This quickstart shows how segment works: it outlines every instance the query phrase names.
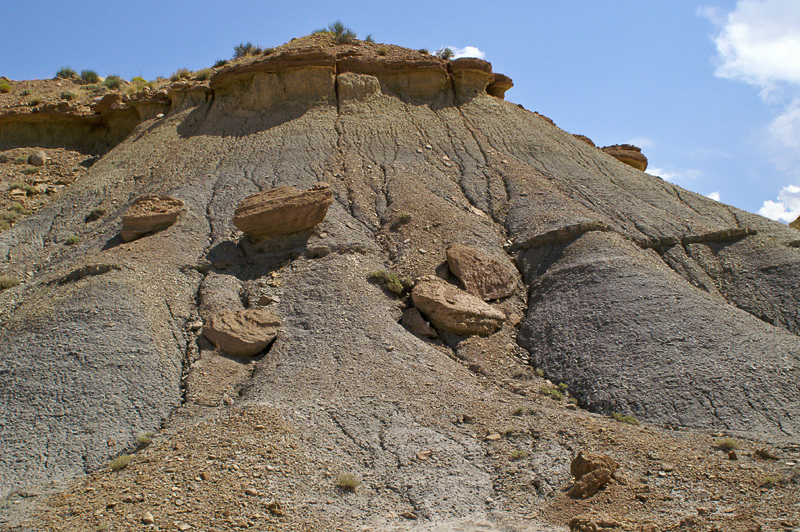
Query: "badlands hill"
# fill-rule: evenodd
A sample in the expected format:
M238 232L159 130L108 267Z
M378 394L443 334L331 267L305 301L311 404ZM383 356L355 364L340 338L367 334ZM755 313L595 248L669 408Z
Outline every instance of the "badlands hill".
M641 171L647 160L632 146L602 149L503 98L513 82L477 59L444 60L423 52L364 41L337 43L331 34L318 34L177 81L95 95L70 80L8 81L9 93L0 94L0 140L5 230L0 233L0 359L0 523L19 530L413 530L462 531L629 530L790 530L800 526L800 371L799 231L679 188ZM142 196L169 196L172 218L147 235L129 213L163 201ZM296 219L278 232L259 233L244 221L245 212L261 212L270 228Z

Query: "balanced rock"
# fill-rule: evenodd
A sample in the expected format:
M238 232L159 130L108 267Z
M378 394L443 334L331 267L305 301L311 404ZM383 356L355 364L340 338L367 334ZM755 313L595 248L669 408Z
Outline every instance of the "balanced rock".
M647 167L648 161L646 157L641 153L641 149L635 146L628 144L601 147L602 151L615 158L621 162L641 171L645 171Z
M46 152L40 150L31 154L28 158L28 164L34 166L39 167L44 165L47 159Z
M122 218L122 229L121 233L122 239L126 242L134 240L146 234L162 230L172 225L176 220L184 206L184 202L178 199L167 196L148 195L137 198Z
M429 323L423 318L418 309L411 307L404 312L401 318L401 324L412 333L418 336L430 338L436 338L438 335L435 329L431 327Z
M252 308L238 311L225 311L211 317L203 328L203 335L211 342L222 351L230 355L243 357L255 355L265 349L276 336L280 325L280 318L272 312L262 308Z
M266 237L308 230L320 223L325 217L328 208L333 201L332 192L328 183L319 183L310 190L304 192L289 186L279 187L250 196L242 200L235 212L233 222L235 226L249 236Z
M567 494L574 498L584 499L592 496L610 481L614 473L619 467L619 463L610 457L599 453L595 453L580 451L573 460L570 467L570 472L576 481Z
M482 335L489 335L501 327L506 317L503 313L495 309L478 298L436 277L429 277L419 281L412 291L412 299L416 308L427 316L433 326L440 330L463 335L477 334Z
M453 244L448 247L446 252L449 269L463 284L467 292L486 300L498 299L512 295L516 285L516 269L506 260L504 261L481 252L472 247L460 244Z

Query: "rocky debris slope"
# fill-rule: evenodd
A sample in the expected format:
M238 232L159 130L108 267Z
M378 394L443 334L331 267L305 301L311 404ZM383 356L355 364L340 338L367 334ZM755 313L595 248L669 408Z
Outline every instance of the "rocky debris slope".
M591 503L620 514L642 495L652 503L630 513L625 529L696 510L695 501L711 499L692 489L698 483L749 509L740 516L721 511L703 523L768 522L796 502L787 462L738 468L726 456L709 455L710 437L687 431L689 443L654 427L630 428L582 410L566 399L600 414L634 414L640 421L732 433L769 441L791 459L800 429L797 381L800 354L797 334L798 231L650 178L498 96L507 83L480 60L450 63L420 52L374 43L333 44L319 35L217 72L208 84L174 94L163 117L147 115L82 177L36 213L0 234L0 273L25 281L0 293L0 391L4 406L0 418L0 487L13 517L46 484L90 472L137 445L136 437L162 427L172 436L152 458L137 455L129 476L102 471L82 490L56 502L48 526L100 526L103 518L122 529L134 529L146 510L158 525L174 522L190 491L213 504L229 485L252 499L246 520L283 529L418 528L550 529L566 524ZM323 181L331 201L323 220L300 231L251 239L234 224L236 207L249 196L286 187L307 191ZM221 353L202 333L215 314L263 309L281 317L280 332L264 355L242 359ZM446 254L455 243L516 265L521 280L511 294L487 302L462 290ZM569 498L569 463L578 448L627 457L628 479L613 480L587 501ZM124 243L119 235L123 216L137 196L168 195L185 203L183 214L169 230ZM254 420L274 441L287 475L243 470L267 457L240 422L259 410L269 410L269 421ZM654 471L642 445L688 453L687 481L640 480ZM396 295L367 281L380 269L419 281L409 295L402 283ZM415 335L399 323L411 305L430 319L438 334ZM761 473L782 475L775 489L782 502L768 503L757 487ZM192 514L224 525L243 504L239 498L211 516L208 506ZM202 490L200 464L213 464L221 489ZM235 438L203 432L205 419L236 426ZM352 492L336 487L338 476L351 474L363 483ZM283 522L268 509L274 492L291 517ZM145 488L157 494L148 508L128 506ZM5 139L29 146L8 120ZM211 441L226 454L201 450L196 441ZM107 213L90 223L85 216L97 208ZM714 467L724 472L724 480L707 478ZM237 456L237 438L250 438ZM182 431L193 446L183 452Z

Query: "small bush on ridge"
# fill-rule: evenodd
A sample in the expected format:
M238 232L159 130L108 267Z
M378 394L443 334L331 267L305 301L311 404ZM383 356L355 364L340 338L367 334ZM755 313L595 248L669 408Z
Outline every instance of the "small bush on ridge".
M437 51L436 55L440 58L444 60L450 60L453 58L454 54L453 50L447 47L445 47Z
M96 71L90 70L81 70L80 77L83 82L88 84L99 83L99 76Z
M239 58L248 56L253 55L258 55L263 52L262 48L253 44L253 43L248 41L247 43L241 43L234 48L234 58Z
M67 66L64 66L59 69L56 74L57 78L67 79L75 77L77 75L75 70Z

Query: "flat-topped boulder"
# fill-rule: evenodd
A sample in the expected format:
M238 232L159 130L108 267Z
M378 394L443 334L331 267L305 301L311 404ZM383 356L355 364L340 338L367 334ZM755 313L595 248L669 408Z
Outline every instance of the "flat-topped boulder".
M290 186L278 187L250 196L242 200L235 212L233 222L235 226L249 236L262 238L308 230L322 222L333 199L332 192L328 183L319 183L310 190L302 191Z
M417 283L412 291L412 299L415 307L427 317L433 326L442 331L465 335L475 334L485 336L491 334L501 327L506 318L504 314L478 298L452 285L437 277L427 277L422 279Z
M611 156L623 163L628 165L641 171L645 171L647 167L648 161L646 157L641 153L641 148L628 144L627 144L602 147L601 150Z
M516 270L508 260L503 260L483 253L473 247L460 244L453 244L448 247L446 252L449 269L463 284L467 292L484 300L491 300L498 299L512 295L515 289L517 278Z
M238 311L224 311L209 318L203 327L203 335L223 352L230 355L243 357L255 355L264 350L277 335L280 324L280 317L271 311L261 308L251 308Z
M184 206L184 201L165 195L148 195L137 198L122 218L121 238L126 242L132 241L145 235L165 229L175 222Z
M487 93L500 99L504 99L505 93L514 85L511 78L503 74L495 73L492 79L486 89Z

